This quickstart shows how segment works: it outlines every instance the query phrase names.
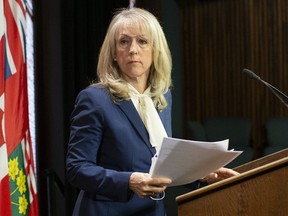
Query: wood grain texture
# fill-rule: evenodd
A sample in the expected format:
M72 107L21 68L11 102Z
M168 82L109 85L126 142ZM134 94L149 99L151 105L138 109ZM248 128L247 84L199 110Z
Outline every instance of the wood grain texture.
M287 195L288 191L288 186L287 182L288 174L288 162L287 149L284 151L250 163L246 165L243 165L242 170L247 170L239 175L210 185L183 195L177 197L176 200L178 204L178 216L206 216L215 215L224 216L228 215L255 216L261 215L265 216L276 215L283 216L288 215L288 199Z

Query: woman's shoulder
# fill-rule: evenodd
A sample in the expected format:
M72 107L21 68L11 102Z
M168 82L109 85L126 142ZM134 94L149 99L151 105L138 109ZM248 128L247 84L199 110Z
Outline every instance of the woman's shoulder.
M111 102L111 98L108 89L102 85L98 84L94 85L91 85L84 89L80 91L78 95L76 100L81 101L87 101L87 100L92 102L93 100L93 103L98 103Z
M84 89L80 91L79 95L83 94L88 95L109 95L108 89L104 86L100 84L94 84L92 85L91 85Z
M168 89L164 95L168 97L172 97L171 89Z
M168 89L166 93L165 92L164 96L168 103L171 103L172 101L172 94L170 89Z

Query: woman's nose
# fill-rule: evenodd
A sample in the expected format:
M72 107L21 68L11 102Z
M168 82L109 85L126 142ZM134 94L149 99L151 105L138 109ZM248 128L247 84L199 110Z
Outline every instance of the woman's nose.
M138 52L138 45L136 41L132 41L130 46L129 53L132 54L137 54Z

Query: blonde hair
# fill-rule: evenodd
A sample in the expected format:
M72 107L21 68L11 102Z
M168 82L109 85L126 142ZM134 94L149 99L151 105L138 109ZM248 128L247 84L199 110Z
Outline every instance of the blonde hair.
M152 44L153 60L150 70L150 73L148 81L151 86L151 90L153 101L158 110L162 110L168 105L164 95L172 85L171 78L172 62L171 55L163 30L155 16L143 9L137 8L131 8L129 9L122 9L115 14L109 26L108 30L101 48L98 61L97 72L99 83L105 86L109 91L114 101L121 100L126 100L130 99L128 92L127 84L119 70L118 66L114 59L116 47L116 37L119 29L128 22L134 24L139 25L145 29L150 35Z

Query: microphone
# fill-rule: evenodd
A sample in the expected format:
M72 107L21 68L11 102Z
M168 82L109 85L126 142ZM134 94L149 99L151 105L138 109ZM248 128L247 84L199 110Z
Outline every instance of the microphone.
M268 89L272 91L275 96L288 108L288 103L284 100L288 101L288 96L286 95L275 87L263 80L257 75L252 71L248 69L243 69L242 73L246 76L247 76L252 79L258 80L265 85Z

